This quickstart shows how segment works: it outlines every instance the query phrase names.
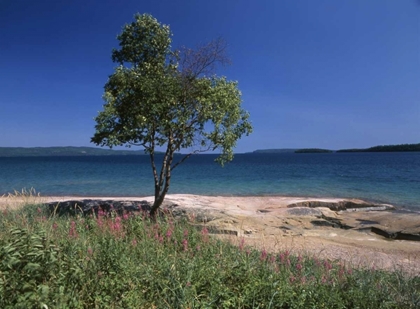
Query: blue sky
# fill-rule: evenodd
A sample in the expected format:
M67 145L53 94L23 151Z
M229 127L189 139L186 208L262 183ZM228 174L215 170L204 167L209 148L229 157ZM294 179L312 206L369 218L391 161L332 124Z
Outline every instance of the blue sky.
M232 65L219 70L219 74L238 81L243 95L243 107L250 112L255 133L238 141L237 152L244 152L264 148L292 148L317 147L333 149L366 147L385 144L420 143L420 1L414 0L217 0L210 1L188 0L149 1L83 0L62 1L58 0L0 0L0 147L65 146L92 146L90 139L94 132L94 118L102 108L103 87L116 65L111 60L111 50L119 45L116 38L123 25L132 21L135 13L150 13L162 23L169 24L173 33L173 47L187 46L192 47L222 36L227 42Z

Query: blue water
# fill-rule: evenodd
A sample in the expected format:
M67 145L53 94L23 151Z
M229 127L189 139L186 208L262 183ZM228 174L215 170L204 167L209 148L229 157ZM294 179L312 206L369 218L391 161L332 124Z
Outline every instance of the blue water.
M420 210L420 153L343 153L321 154L236 154L234 161L223 168L214 162L216 155L195 155L174 170L169 193L184 193L210 195L273 195L327 197L359 198L377 202L389 203L397 206ZM34 157L0 158L0 195L24 188L34 188L43 195L120 196L140 196L153 195L153 180L148 156L94 156L90 157Z

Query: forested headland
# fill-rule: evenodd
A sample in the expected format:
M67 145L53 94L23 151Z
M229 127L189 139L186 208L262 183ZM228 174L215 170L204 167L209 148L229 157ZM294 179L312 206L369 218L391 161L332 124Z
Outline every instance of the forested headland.
M418 144L409 144L389 145L384 145L376 146L364 149L347 149L337 150L337 152L409 152L420 151L420 143Z
M144 151L124 150L103 149L99 148L89 147L30 147L29 148L23 147L0 147L0 157L41 156L95 156L118 155L145 155Z

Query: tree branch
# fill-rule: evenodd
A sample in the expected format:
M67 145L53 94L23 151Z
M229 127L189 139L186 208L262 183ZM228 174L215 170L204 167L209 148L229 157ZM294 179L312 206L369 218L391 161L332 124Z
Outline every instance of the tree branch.
M220 38L217 39L212 41L207 44L201 46L194 50L183 47L181 50L181 65L182 75L189 78L196 78L202 74L212 74L214 70L216 62L225 65L230 63L229 59L226 55L226 44L224 40Z
M199 149L192 152L186 155L179 161L173 165L171 169L174 170L177 166L181 164L187 159L193 155L199 153L206 152L212 149L212 146L208 146L208 148L206 149Z
M146 145L146 143L142 143L138 144L133 142L128 141L127 143L133 146L142 146L146 148L147 148Z

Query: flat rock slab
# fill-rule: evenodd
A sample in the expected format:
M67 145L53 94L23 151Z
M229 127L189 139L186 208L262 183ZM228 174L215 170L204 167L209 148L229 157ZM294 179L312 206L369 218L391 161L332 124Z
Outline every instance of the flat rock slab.
M162 208L170 210L177 216L184 216L194 213L195 219L200 222L207 223L223 217L249 217L268 221L273 218L287 218L302 217L298 224L293 225L297 228L299 224L306 229L332 228L353 229L364 231L368 230L387 238L394 239L420 240L420 213L406 213L395 211L393 205L368 203L362 200L354 199L320 198L287 197L273 196L230 197L187 195L179 195L168 195ZM111 198L95 197L91 199L71 197L39 197L40 201L48 205L50 211L58 214L83 212L87 213L101 209L105 211L113 210L118 211L148 211L154 197L132 198ZM293 229L287 224L281 224L289 230ZM0 205L5 203L5 198L1 198Z
M394 239L420 241L420 214L416 213L387 212L371 211L360 211L362 212L352 213L344 212L339 214L343 223L353 226L354 228L365 229L370 228L371 231L379 235L381 235L387 238Z

